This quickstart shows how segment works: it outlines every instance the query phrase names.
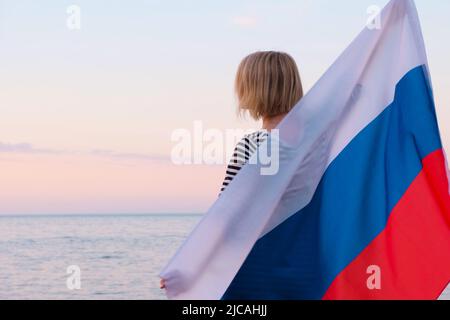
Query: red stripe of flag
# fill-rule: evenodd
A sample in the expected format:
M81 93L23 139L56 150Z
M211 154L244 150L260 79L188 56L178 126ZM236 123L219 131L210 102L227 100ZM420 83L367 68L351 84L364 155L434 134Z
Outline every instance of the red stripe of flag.
M341 272L333 282L325 294L324 299L437 299L450 281L450 200L443 151L439 150L426 157L423 161L423 169L410 186L392 212L385 228L363 252ZM378 278L380 288L372 288Z

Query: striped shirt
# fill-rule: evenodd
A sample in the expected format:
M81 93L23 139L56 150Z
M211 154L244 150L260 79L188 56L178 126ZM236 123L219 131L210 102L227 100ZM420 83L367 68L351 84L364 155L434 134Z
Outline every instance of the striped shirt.
M249 160L260 144L267 139L268 134L266 130L261 130L244 136L236 146L233 154L227 167L226 174L224 180L222 184L221 192L223 192L239 171Z

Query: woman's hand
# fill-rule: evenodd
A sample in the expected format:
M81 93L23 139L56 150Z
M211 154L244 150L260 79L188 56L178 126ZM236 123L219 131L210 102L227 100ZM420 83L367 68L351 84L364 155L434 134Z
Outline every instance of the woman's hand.
M165 289L166 287L165 283L165 279L162 279L161 277L160 282L160 289Z

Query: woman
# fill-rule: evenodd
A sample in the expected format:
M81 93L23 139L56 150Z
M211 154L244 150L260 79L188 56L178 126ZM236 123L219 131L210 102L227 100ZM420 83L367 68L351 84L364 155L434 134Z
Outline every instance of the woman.
M268 132L277 127L282 120L303 96L303 91L298 69L295 62L291 56L283 52L267 51L253 53L244 58L240 64L236 75L235 84L235 89L238 100L238 108L241 113L247 112L256 120L262 120L262 130L257 131L244 137L237 145L227 169L225 178L223 182L221 191L225 190L234 177L239 171L248 161L259 145L266 139ZM160 287L165 289L165 281L161 278Z

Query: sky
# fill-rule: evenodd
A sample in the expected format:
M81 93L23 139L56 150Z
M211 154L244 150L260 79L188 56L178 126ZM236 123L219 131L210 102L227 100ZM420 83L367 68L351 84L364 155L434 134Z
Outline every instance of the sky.
M205 212L216 198L224 175L224 165L174 165L170 158L174 143L170 138L177 129L193 130L194 121L200 120L205 129L259 128L259 123L237 117L233 85L236 68L243 57L256 50L280 50L290 53L298 64L305 89L309 89L362 29L368 17L366 10L371 5L384 6L388 1L383 0L271 0L184 1L178 0L119 1L115 0L76 0L66 1L0 0L0 214L52 214L155 213ZM450 0L416 0L426 43L442 137L446 149L450 151L450 42ZM71 14L66 11L73 4L80 9L80 29L69 28L66 23ZM230 151L228 144L223 151L224 155Z

